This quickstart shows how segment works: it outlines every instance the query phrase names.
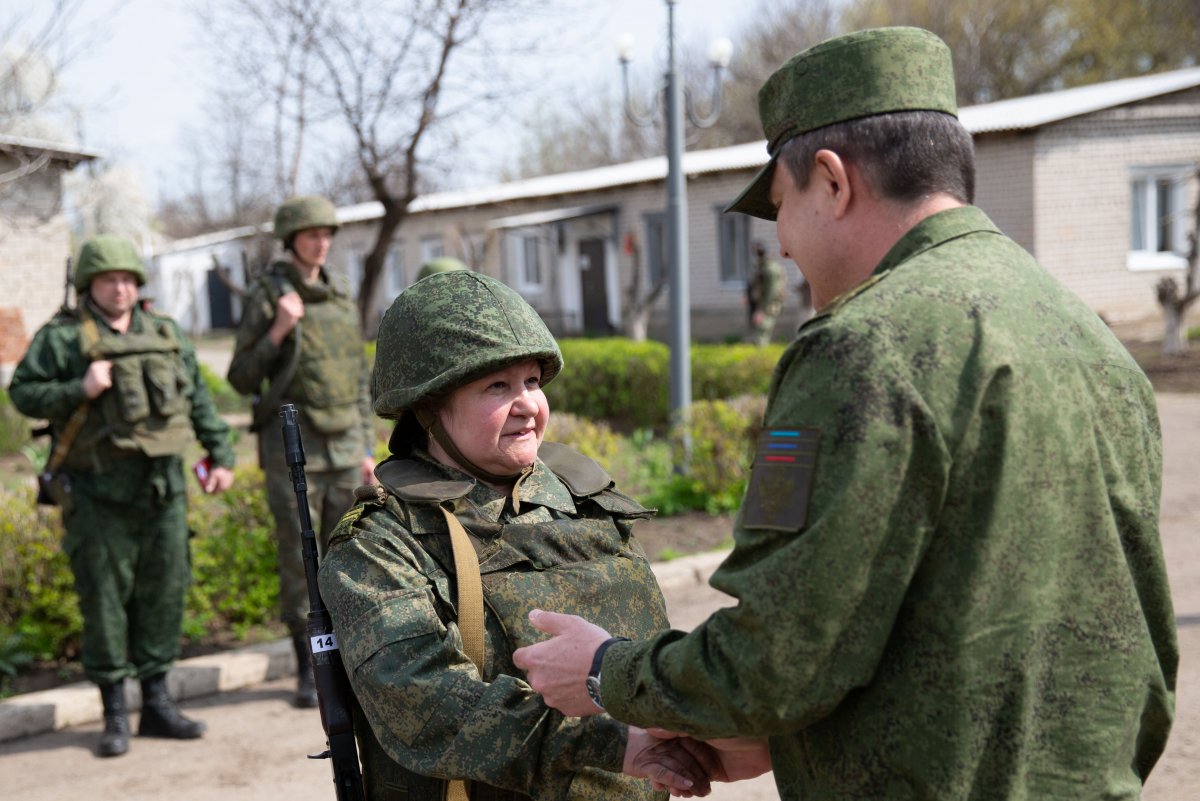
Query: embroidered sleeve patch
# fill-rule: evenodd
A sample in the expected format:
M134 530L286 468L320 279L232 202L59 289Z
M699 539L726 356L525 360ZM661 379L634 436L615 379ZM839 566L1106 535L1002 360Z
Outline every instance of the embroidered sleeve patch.
M767 428L760 434L753 466L743 506L742 522L745 527L794 531L805 528L817 453L820 431L814 428Z

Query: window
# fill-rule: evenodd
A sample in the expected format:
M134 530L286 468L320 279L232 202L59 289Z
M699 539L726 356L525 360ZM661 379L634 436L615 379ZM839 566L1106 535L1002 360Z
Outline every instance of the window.
M441 234L422 236L420 240L420 262L422 265L433 259L441 257L445 255L444 247Z
M669 281L669 272L667 238L665 214L661 212L651 212L644 216L646 229L645 244L645 250L643 254L643 265L646 269L646 280L649 287L654 287L662 277L666 276Z
M1131 182L1131 203L1130 252L1127 258L1127 267L1132 270L1150 270L1182 268L1186 265L1184 254L1187 248L1187 224L1189 217L1186 200L1188 182L1191 172L1186 166L1134 169Z
M393 298L405 289L408 283L403 257L404 244L402 239L392 243L388 250L385 265L385 270L388 277L389 294Z
M718 221L720 260L720 282L727 284L744 284L747 278L750 258L750 218L741 214L724 214L722 207L717 206L716 210Z
M538 229L534 228L512 230L507 236L510 269L515 280L516 289L525 292L536 292L542 289L544 280L543 253Z

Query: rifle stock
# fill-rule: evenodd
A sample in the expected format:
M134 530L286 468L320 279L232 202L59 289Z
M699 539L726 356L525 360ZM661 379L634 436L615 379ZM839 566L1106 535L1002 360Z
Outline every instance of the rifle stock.
M302 550L309 596L310 610L307 617L306 632L318 696L322 725L326 734L328 749L323 753L309 758L330 758L337 801L365 801L364 791L351 710L351 692L330 616L321 598L317 581L318 551L308 506L304 451L295 406L289 403L280 407L285 454L296 496L301 528Z

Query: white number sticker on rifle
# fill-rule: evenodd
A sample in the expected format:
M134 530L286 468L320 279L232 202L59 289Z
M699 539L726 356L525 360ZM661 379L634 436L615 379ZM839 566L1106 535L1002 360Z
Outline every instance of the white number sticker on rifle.
M329 634L310 637L310 644L312 653L318 653L339 650L336 633Z

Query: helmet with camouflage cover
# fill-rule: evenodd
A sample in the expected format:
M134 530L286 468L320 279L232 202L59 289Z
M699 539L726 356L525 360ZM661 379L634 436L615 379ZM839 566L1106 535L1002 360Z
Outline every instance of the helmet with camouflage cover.
M469 269L463 262L456 258L450 257L439 257L426 262L420 269L417 275L416 280L418 281L437 273L460 270L465 270Z
M514 290L497 280L470 270L453 270L434 274L414 284L398 296L384 315L377 336L377 354L372 376L372 395L374 412L385 419L399 419L403 413L428 400L444 396L456 388L509 365L532 358L543 364L542 385L548 384L561 369L563 362L557 343L536 311Z
M275 215L273 232L275 236L286 244L290 244L292 237L298 232L309 228L328 227L335 232L339 226L334 205L322 196L303 196L289 199L280 205Z
M96 236L85 242L81 249L73 278L74 286L77 292L86 292L93 279L101 273L120 271L128 272L134 275L140 287L146 283L145 267L134 246L129 240L117 235L106 234Z

